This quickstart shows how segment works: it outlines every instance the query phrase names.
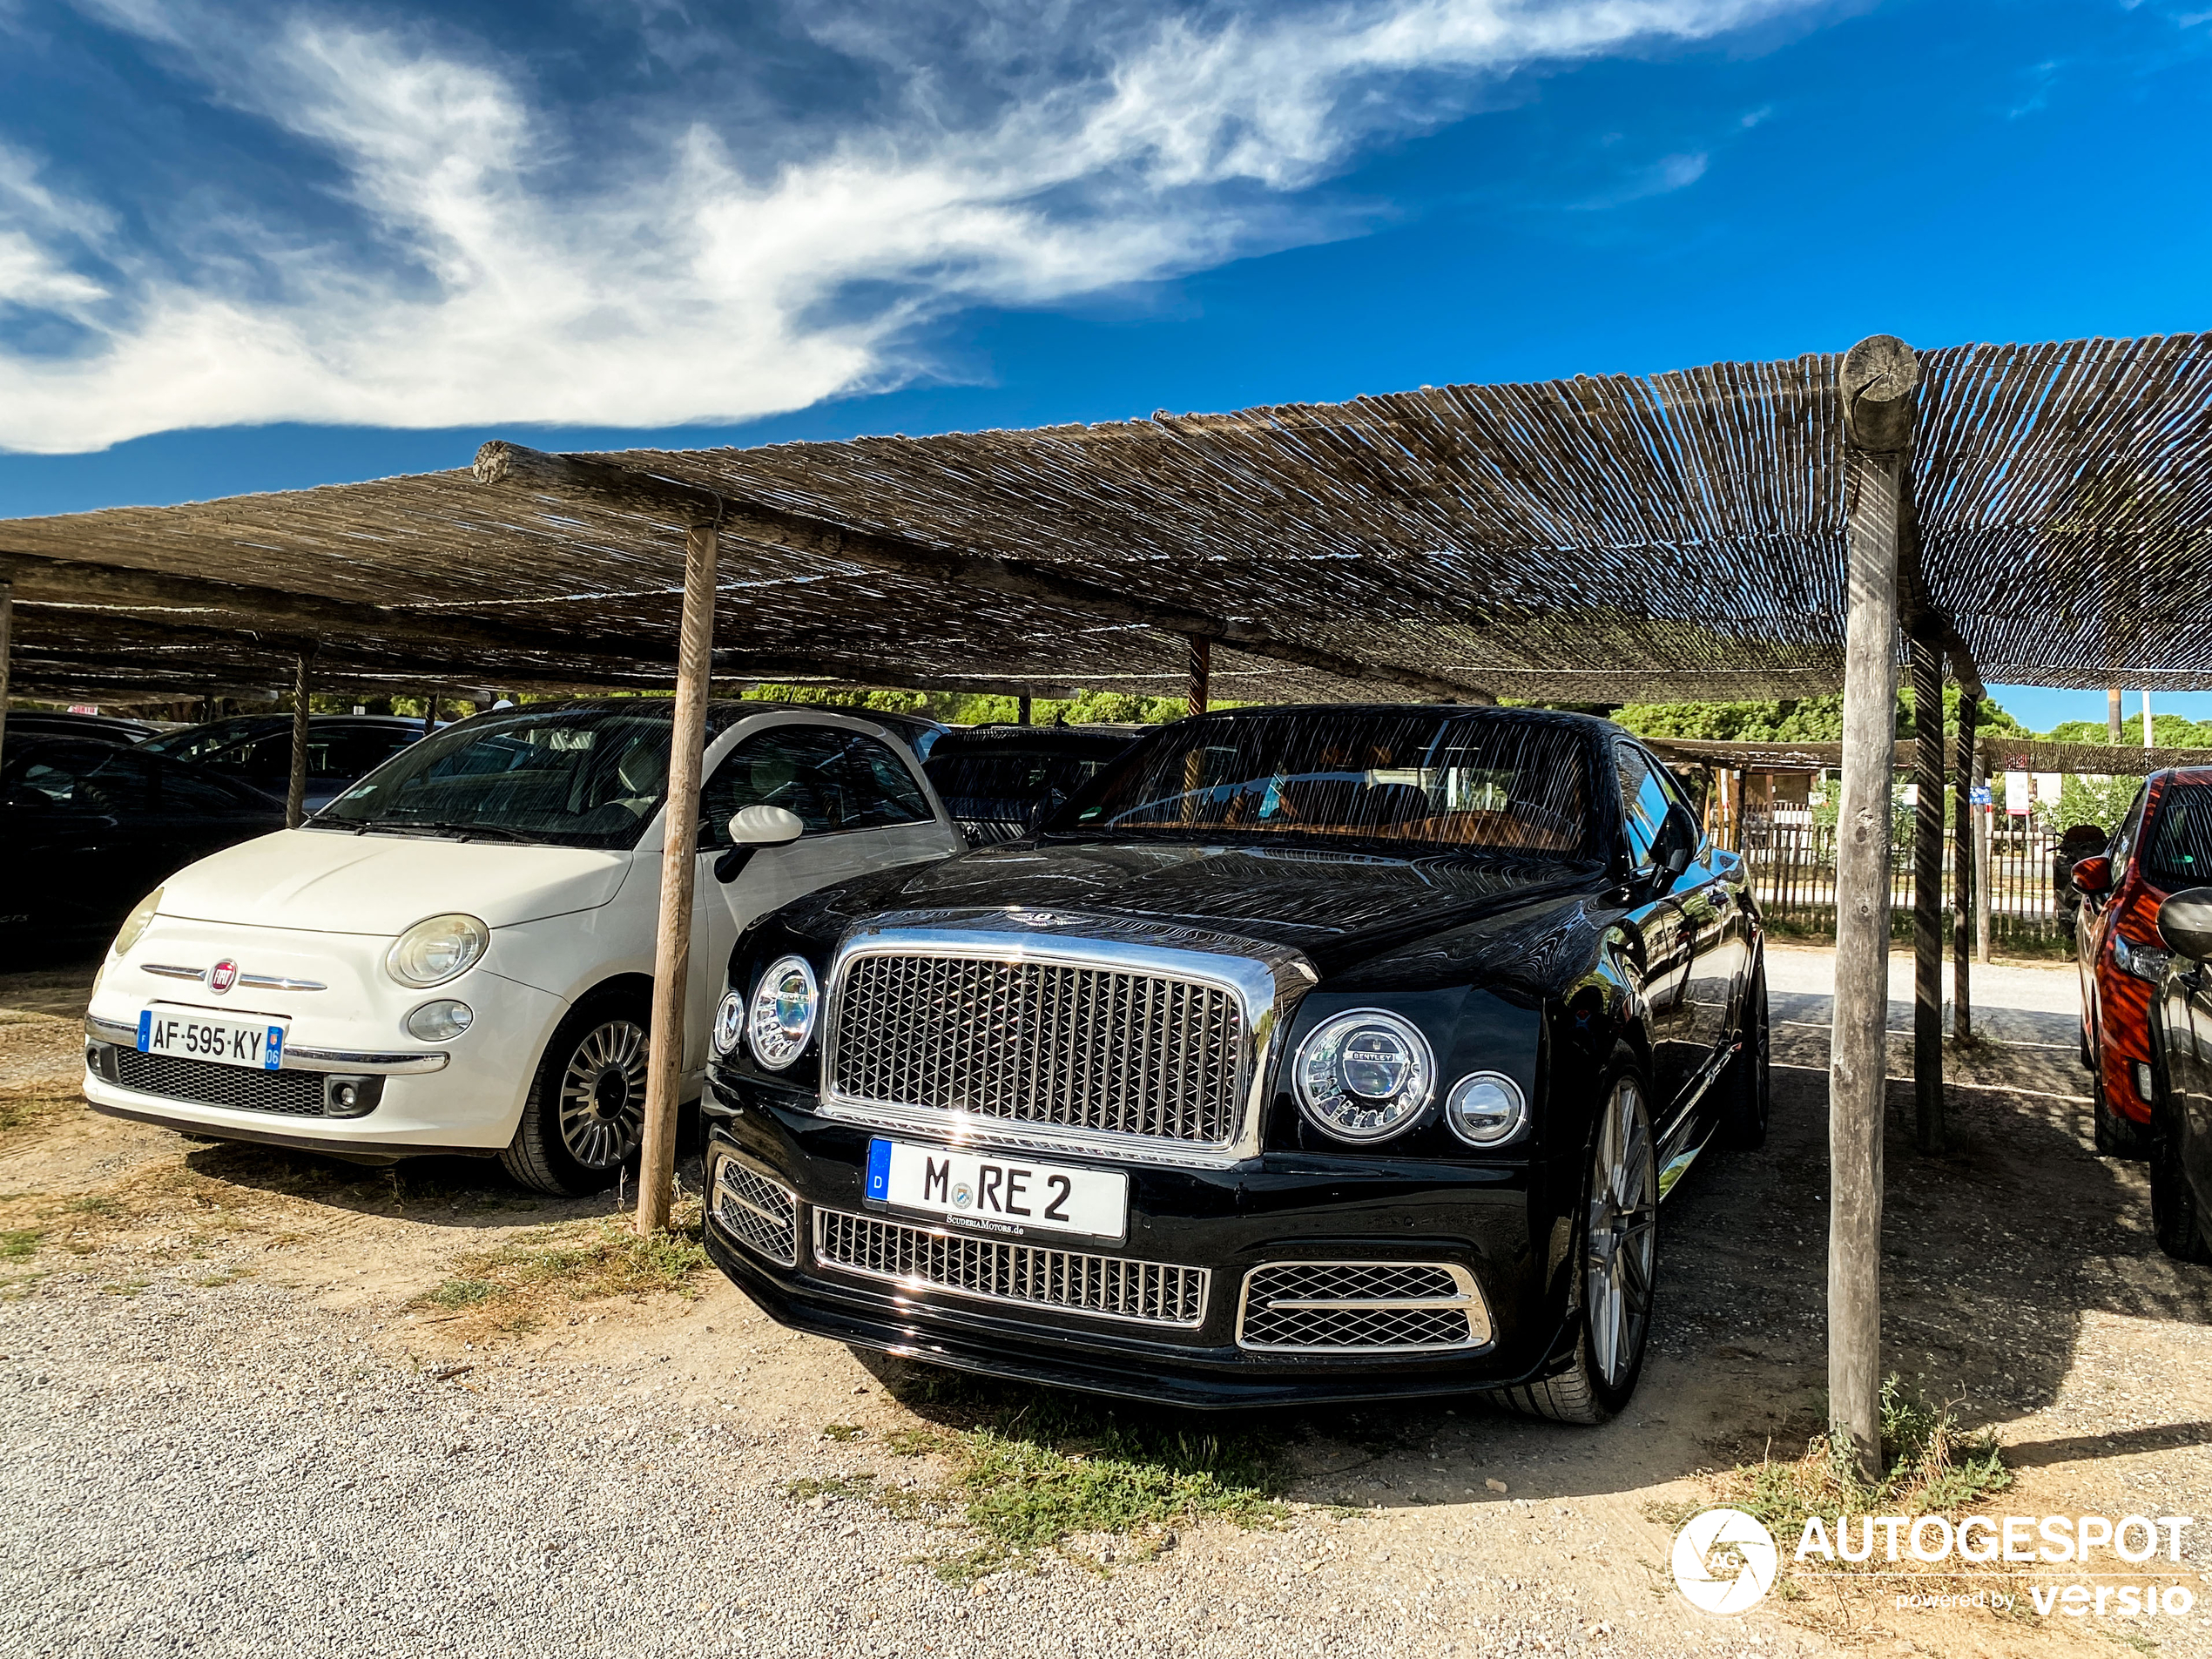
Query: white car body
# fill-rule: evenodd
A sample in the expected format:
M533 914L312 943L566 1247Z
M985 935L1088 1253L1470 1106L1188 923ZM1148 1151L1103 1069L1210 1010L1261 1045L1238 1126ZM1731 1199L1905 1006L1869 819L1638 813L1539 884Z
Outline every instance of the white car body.
M342 1118L205 1103L119 1086L87 1066L84 1090L97 1109L192 1131L362 1156L499 1151L512 1141L538 1065L558 1024L580 998L617 981L651 988L665 818L664 806L630 849L608 850L307 828L283 831L226 849L169 877L157 915L126 953L109 955L96 982L87 1019L87 1040L134 1051L141 1013L149 1009L290 1022L278 1073L246 1072L241 1081L273 1076L293 1093L321 1084L295 1073L380 1076L380 1103L365 1116ZM935 815L931 820L819 834L755 853L732 884L714 878L719 847L698 853L687 1001L685 1099L697 1096L706 1062L708 1034L731 949L745 924L804 893L875 868L938 859L964 850L967 843L904 743L867 721L826 711L771 711L739 718L709 745L703 776L746 738L778 725L829 725L877 736L906 765ZM423 919L458 911L486 923L491 941L480 961L432 990L401 984L385 968L386 954L400 934ZM434 1043L409 1037L401 1022L425 1001L450 997L467 1002L475 1019L460 1035Z

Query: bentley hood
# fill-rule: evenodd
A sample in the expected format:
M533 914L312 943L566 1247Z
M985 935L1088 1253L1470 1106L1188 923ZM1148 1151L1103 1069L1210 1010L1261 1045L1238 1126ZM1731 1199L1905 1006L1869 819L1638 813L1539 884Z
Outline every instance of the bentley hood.
M160 914L179 918L334 933L395 935L424 917L450 912L471 914L494 928L599 907L613 899L631 865L627 852L303 830L282 831L227 848L177 872L165 883Z

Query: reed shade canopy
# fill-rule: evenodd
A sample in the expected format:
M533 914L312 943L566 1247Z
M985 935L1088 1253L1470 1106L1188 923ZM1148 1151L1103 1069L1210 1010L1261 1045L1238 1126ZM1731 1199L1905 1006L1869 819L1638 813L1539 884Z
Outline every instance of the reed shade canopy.
M1194 636L1211 641L1211 696L1237 701L1771 697L1837 691L1842 682L1845 489L1836 354L1515 385L1429 388L1350 401L1083 426L604 457L726 499L718 579L716 675L1009 691L1074 686L1182 695ZM0 523L0 559L14 554L16 691L197 690L208 682L281 685L301 642L317 646L317 685L665 685L675 651L682 574L681 514L479 481L462 469L316 489ZM1912 482L1920 588L1984 680L2073 686L2211 687L2212 335L1965 347L1923 353Z

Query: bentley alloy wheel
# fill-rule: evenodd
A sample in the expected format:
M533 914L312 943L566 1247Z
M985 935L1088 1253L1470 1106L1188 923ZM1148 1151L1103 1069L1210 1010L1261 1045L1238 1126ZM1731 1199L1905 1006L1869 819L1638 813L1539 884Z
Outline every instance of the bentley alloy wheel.
M1656 1172L1649 1114L1641 1086L1632 1076L1616 1079L1599 1128L1588 1209L1584 1284L1591 1360L1598 1379L1608 1390L1620 1388L1630 1379L1640 1359L1650 1312L1656 1250Z

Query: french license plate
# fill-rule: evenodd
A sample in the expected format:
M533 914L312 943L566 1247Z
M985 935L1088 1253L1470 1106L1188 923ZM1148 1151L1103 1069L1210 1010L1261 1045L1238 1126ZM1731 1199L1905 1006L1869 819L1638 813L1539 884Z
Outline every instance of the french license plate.
M897 1209L938 1216L987 1231L1010 1233L1040 1231L1076 1234L1120 1243L1126 1232L1128 1178L1125 1173L1053 1165L993 1153L979 1153L878 1139L870 1142L866 1193L868 1199Z
M242 1068L273 1070L280 1067L287 1025L287 1022L236 1018L174 1007L152 1007L140 1012L136 1044L138 1052L202 1061Z

